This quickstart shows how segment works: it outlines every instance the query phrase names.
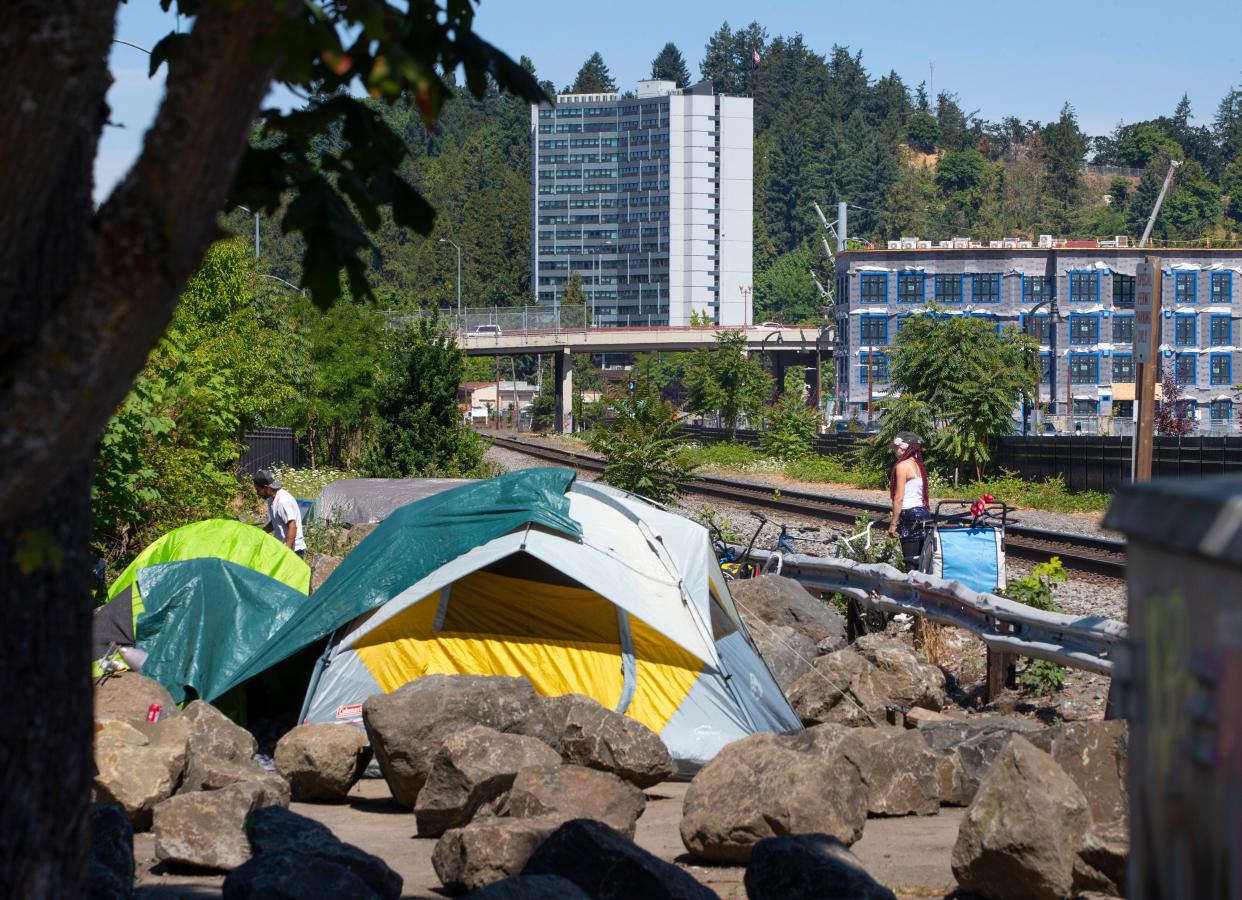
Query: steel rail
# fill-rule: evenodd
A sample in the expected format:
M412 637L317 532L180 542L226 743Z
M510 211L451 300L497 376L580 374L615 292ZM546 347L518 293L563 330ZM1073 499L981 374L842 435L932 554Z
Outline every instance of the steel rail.
M697 476L681 485L685 493L750 504L757 507L848 524L865 513L886 518L891 511L887 505L852 499L710 476ZM1068 568L1124 580L1126 569L1126 548L1124 542L1096 536L1062 532L1014 524L1006 527L1006 549L1014 555L1038 562L1046 561L1057 555ZM603 472L605 461L591 455L497 435L488 435L489 439L499 446L552 462L567 464L590 472Z

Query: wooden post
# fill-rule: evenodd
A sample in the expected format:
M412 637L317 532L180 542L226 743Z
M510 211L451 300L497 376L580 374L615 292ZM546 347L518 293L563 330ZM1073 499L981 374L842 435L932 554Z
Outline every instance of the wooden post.
M1149 256L1139 266L1137 272L1134 335L1134 355L1137 363L1136 386L1137 424L1133 449L1133 477L1135 481L1146 481L1151 479L1154 423L1154 404L1157 373L1160 369L1159 350L1161 334L1161 262L1159 257Z
M987 650L986 671L986 702L992 702L1005 688L1016 686L1016 669L1017 655L1011 653L994 651L989 646Z
M501 402L500 375L499 356L494 356L495 399L495 427L498 432L501 427Z

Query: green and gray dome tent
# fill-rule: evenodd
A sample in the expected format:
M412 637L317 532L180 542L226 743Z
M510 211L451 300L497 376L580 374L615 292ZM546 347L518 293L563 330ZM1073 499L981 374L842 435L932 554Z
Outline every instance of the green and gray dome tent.
M638 498L600 484L576 482L568 469L530 469L453 489L398 509L358 546L276 639L299 645L336 630L313 675L302 713L303 722L360 722L364 699L430 674L516 675L527 678L544 695L582 693L653 728L687 770L710 760L725 744L754 732L799 730L800 723L751 641L731 598L703 527Z
M92 658L98 662L112 646L134 646L141 635L136 624L144 609L144 597L140 576L147 568L162 564L207 558L224 560L267 576L299 592L304 597L309 591L311 572L307 564L278 540L256 527L232 520L208 519L172 530L147 546L116 579L109 588L107 604L95 612L93 623Z

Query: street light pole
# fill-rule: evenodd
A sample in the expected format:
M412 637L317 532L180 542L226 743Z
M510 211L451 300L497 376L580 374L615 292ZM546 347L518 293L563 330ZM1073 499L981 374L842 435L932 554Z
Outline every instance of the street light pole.
M260 258L260 216L257 212L253 213L255 221L255 258L257 263ZM252 212L248 207L242 206L237 207L248 214L252 214Z
M461 331L465 330L462 308L461 281L461 247L455 242L446 238L440 238L439 243L452 245L455 248L457 256L457 284L456 282L457 291L458 327Z

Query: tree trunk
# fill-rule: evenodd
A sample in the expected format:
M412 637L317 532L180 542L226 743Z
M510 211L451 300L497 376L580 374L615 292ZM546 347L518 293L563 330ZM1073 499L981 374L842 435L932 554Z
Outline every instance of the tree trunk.
M44 497L33 514L0 529L0 596L4 601L5 648L0 666L0 691L8 720L0 752L0 897L80 897L89 842L88 802L93 772L91 755L92 705L89 671L90 645L90 463L75 465ZM22 564L38 566L25 575Z

